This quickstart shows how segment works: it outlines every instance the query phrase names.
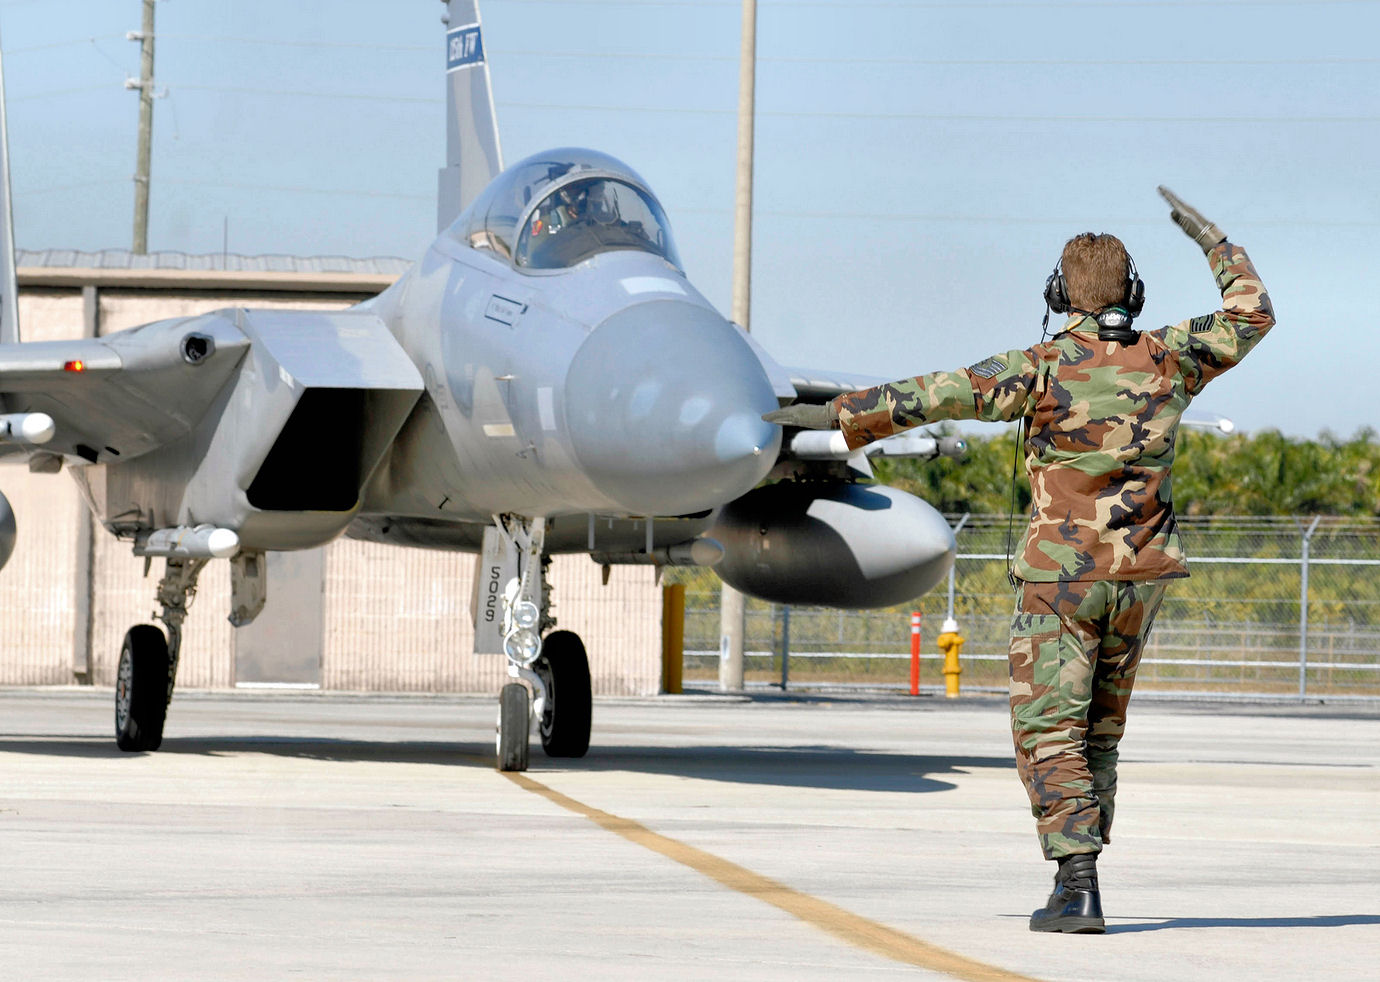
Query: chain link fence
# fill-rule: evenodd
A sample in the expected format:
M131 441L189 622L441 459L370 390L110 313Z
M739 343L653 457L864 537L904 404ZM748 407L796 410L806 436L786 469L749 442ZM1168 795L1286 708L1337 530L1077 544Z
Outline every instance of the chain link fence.
M1380 698L1380 521L1310 517L1179 519L1193 575L1172 582L1143 657L1137 690L1223 698L1264 696ZM966 642L962 654L962 686L969 690L1006 691L1007 649L1014 594L1006 579L1007 521L1006 516L949 516L959 545L950 594L943 584L911 605L871 611L779 606L748 600L745 664L749 685L909 687L911 611L922 613L921 680L925 690L943 689L942 660L934 640L951 609ZM718 588L692 587L686 598L685 675L687 681L717 681L720 631Z

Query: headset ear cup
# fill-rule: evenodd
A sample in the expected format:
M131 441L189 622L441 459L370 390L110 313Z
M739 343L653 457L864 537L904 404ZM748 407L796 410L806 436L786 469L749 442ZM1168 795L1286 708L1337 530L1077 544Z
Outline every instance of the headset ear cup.
M1145 292L1144 283L1133 270L1128 287L1126 305L1127 313L1132 317L1138 316L1142 311L1145 300Z
M1070 308L1066 285L1061 271L1056 268L1047 279L1044 291L1044 298L1050 310L1056 313L1066 313Z

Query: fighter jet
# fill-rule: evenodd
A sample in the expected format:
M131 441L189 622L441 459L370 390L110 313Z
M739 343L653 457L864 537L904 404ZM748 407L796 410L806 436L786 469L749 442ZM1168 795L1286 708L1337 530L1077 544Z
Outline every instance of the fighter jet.
M637 172L605 153L571 147L539 152L503 170L476 2L450 0L445 44L449 159L439 179L439 233L425 255L381 296L339 313L233 309L154 323L89 340L19 344L8 199L0 275L0 455L38 471L71 473L98 522L148 560L165 560L156 595L161 623L130 627L120 651L115 704L115 742L127 752L158 749L174 685L187 602L209 561L231 562L231 623L248 624L266 603L266 552L316 547L342 535L388 544L475 553L475 650L508 659L495 748L500 769L525 770L533 720L549 756L582 757L590 743L591 691L587 654L579 636L556 628L545 570L553 553L587 553L599 564L713 565L726 583L777 602L881 607L919 596L947 573L956 551L949 525L925 501L869 482L867 455L849 452L836 433L792 432L761 421L761 414L797 400L817 402L878 381L784 368L716 310L685 276L666 213ZM868 452L928 457L962 452L962 442L914 435L874 445ZM0 506L0 562L15 545L14 515Z

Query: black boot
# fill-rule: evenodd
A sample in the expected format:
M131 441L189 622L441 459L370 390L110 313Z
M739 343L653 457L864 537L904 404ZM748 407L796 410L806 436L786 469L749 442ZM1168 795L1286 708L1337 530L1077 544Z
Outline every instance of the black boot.
M1096 869L1096 853L1085 853L1058 858L1059 867L1055 877L1055 886L1044 908L1033 912L1030 921L1030 930L1041 932L1084 933L1104 933L1105 925L1100 900Z

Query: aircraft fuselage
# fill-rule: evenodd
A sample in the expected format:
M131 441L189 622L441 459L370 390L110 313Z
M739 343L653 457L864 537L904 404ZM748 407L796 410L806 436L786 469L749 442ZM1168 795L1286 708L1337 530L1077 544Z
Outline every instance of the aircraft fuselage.
M486 522L497 512L543 515L671 516L707 511L748 491L766 475L779 451L780 430L759 420L777 401L759 360L734 326L719 315L679 271L658 257L634 251L602 253L569 270L521 272L491 253L462 246L443 235L407 276L372 304L418 367L427 388L366 495L363 513L420 519Z

